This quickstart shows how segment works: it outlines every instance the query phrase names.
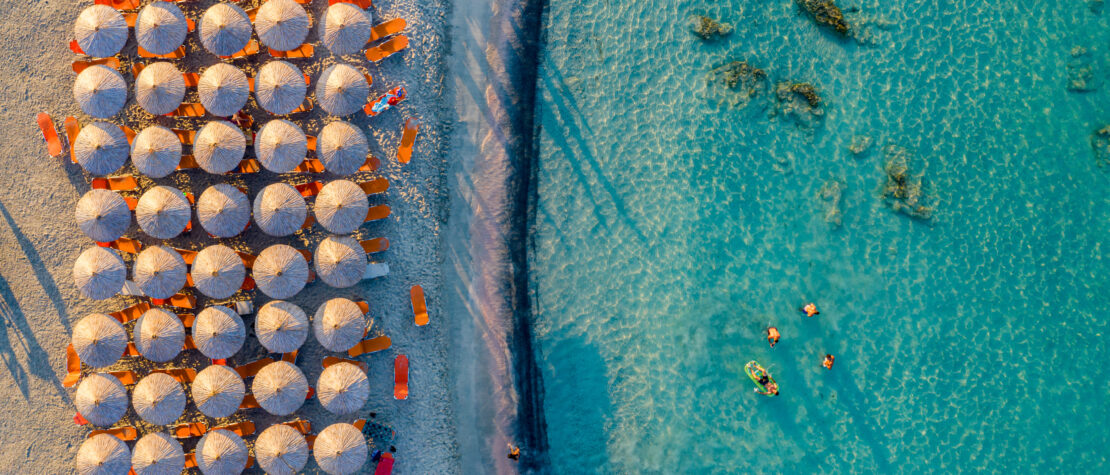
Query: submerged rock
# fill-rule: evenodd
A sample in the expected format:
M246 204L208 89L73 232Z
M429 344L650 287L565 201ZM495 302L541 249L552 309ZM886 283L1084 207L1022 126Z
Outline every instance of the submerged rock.
M705 41L729 35L733 30L733 25L726 23L717 21L704 15L691 15L688 21L691 32Z
M723 101L731 106L743 108L766 95L769 89L770 85L766 72L744 61L733 61L710 71L707 76L710 86L716 85L723 97Z
M848 148L851 153L855 155L859 155L867 151L870 147L873 141L870 136L862 135L853 137Z
M1096 90L1099 86L1101 81L1096 73L1095 60L1092 58L1087 49L1081 46L1074 46L1071 51L1072 59L1067 64L1067 79L1068 77L1067 90L1074 92L1090 92Z
M839 227L842 223L842 213L840 209L840 203L842 194L841 185L838 181L830 179L824 183L819 192L819 197L825 204L825 209L824 220L834 227Z
M1100 15L1104 6L1104 0L1090 0L1088 3L1088 8L1091 13L1095 15Z
M796 3L815 21L820 25L828 27L845 37L849 36L850 26L844 18L843 13L833 0L795 0Z
M777 84L775 89L776 107L775 114L783 116L790 119L797 125L808 128L818 125L823 119L825 115L823 99L813 85L804 82L798 83L785 81Z
M930 220L933 215L933 208L927 204L928 200L923 190L923 174L911 174L910 167L911 155L908 150L903 147L891 144L884 147L884 169L886 178L881 191L883 202L894 211L917 219Z
M1110 166L1110 125L1107 125L1097 131L1092 135L1090 139L1097 167L1104 168Z

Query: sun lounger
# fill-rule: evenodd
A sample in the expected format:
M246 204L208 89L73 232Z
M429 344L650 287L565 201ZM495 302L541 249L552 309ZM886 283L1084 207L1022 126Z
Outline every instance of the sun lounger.
M281 423L281 424L290 426L296 430L303 435L307 435L311 433L311 422L303 419L297 419L299 420L290 421Z
M240 289L246 291L253 290L256 286L256 282L250 277L246 275Z
M126 139L129 145L132 144L136 136L136 132L128 126L124 125L120 125L119 127L124 133Z
M410 290L410 299L414 315L414 321L417 326L423 326L427 324L429 320L424 292L420 285L413 285Z
M78 355L72 345L73 344L69 344L66 349L66 362L67 374L62 383L63 387L72 387L78 382L81 376L81 363Z
M128 342L125 350L124 355L130 357L137 357L142 356L133 342Z
M195 315L191 313L179 313L177 314L183 325L186 329L191 329L195 321Z
M114 241L108 243L104 243L106 247L112 248L124 253L137 254L141 251L142 247L141 242L135 239L121 237Z
M144 58L173 59L180 59L185 57L185 47L183 45L169 53L161 55L157 55L146 50L140 46L137 47L138 56Z
M94 4L110 6L118 10L130 10L139 8L140 4L140 0L95 0Z
M79 426L83 426L89 424L89 421L82 416L79 412L76 412L73 418L73 422Z
M197 373L195 369L191 368L169 368L165 369L155 369L150 372L153 373L163 373L172 377L180 383L192 383L195 378Z
M92 180L91 185L92 189L105 189L115 191L132 191L138 188L139 185L135 177L130 175L109 177L97 177Z
M196 349L195 343L191 335L185 335L184 340L183 346L183 350L189 350Z
M369 370L368 364L367 363L355 360L341 358L333 356L329 356L324 358L322 362L322 367L326 369L327 368L332 365L343 362L353 364L359 367L365 372Z
M295 365L299 351L295 350L288 353L283 353L281 357L281 361L287 362Z
M195 308L196 302L196 297L191 295L178 293L168 299L165 299L162 304L167 304L174 307L185 309L191 309Z
M36 120L42 133L44 141L47 147L48 155L52 157L59 155L63 150L63 148L55 127L49 114L44 112L37 114Z
M274 362L273 358L266 357L234 368L242 378L254 377L262 368L269 364Z
M368 314L370 310L367 302L363 300L357 300L353 302L359 307L359 308L363 314L364 315Z
M367 60L375 63L387 58L407 48L409 44L409 40L407 36L403 35L397 35L376 46L367 49L365 53Z
M419 119L410 118L406 120L400 145L397 153L398 161L403 164L407 164L411 160L412 150L420 127L420 123Z
M148 302L142 302L114 313L108 314L111 316L121 323L121 324L136 320L142 316L146 311L150 310L151 306Z
M372 43L393 35L400 33L405 28L407 23L404 18L398 18L386 21L373 26L371 30L371 35L367 43Z
M328 6L333 5L337 3L350 3L357 6L362 9L369 9L372 5L371 0L329 0Z
M81 128L76 118L72 116L68 116L64 120L63 124L68 143L68 146L70 153L72 163L77 163L73 149L73 145Z
M71 63L71 67L74 72L79 74L84 70L91 66L98 65L102 65L114 69L118 69L120 65L119 59L114 57L102 58L86 60L76 60Z
M259 45L257 41L252 39L248 43L243 49L229 56L220 56L221 59L236 59L255 55L259 53L260 51Z
M394 458L393 454L389 452L384 452L382 456L377 465L375 470L374 475L391 475L394 462Z
M261 168L260 162L255 159L246 159L241 161L238 168L228 173L229 175L234 174L249 174L256 173L260 172Z
M197 117L203 117L205 114L205 109L201 103L182 103L177 109L164 115L168 116Z
M381 237L359 242L366 253L374 253L387 251L389 247L389 240L384 237Z
M316 136L306 135L306 142L307 150L314 152L316 151L317 140Z
M268 52L272 58L294 59L312 58L314 54L314 46L311 44L305 43L292 50L286 51L278 51L268 47Z
M323 184L317 181L295 185L295 188L299 191L302 196L306 197L311 197L316 195L322 190Z
M193 468L199 468L196 461L195 452L190 452L185 454L184 468L188 469Z
M318 159L306 159L292 171L298 173L322 173L325 171L324 166Z
M359 185L367 195L371 195L381 193L383 193L389 189L389 180L383 177L381 177L365 182L359 183Z
M69 49L76 54L83 55L87 55L80 47L78 42L75 40L71 40L69 44Z
M254 396L250 394L246 394L243 399L238 409L255 409L261 407Z
M179 253L183 259L186 265L192 265L198 253L195 251L178 248L173 248L173 250Z
M361 355L375 352L387 349L391 346L391 341L389 337L383 335L374 338L363 340L348 350L348 356L353 358Z
M297 249L298 252L305 258L306 262L310 263L311 265L312 259L312 252L308 250L304 249Z
M310 111L313 107L313 103L311 99L306 99L304 103L296 109L290 112L289 115L302 113Z
M123 441L132 441L138 439L138 432L134 427L128 426L124 426L115 428L91 431L87 436L87 438L91 438L97 435L106 434L114 436Z
M239 257L243 260L245 268L251 269L256 258L257 257L253 255L242 251L236 251Z
M135 211L138 202L138 198L126 196L124 196L125 203L126 203L130 211Z
M183 154L178 165L177 170L188 170L201 168L196 161L194 155L190 154Z
M171 428L171 435L175 438L182 439L202 436L207 432L208 428L206 424L202 422L198 422L194 423L188 423L175 426Z
M387 263L369 262L363 277L364 280L372 279L386 276L389 272L389 267Z
M395 357L394 369L395 375L395 382L394 395L397 400L406 400L409 394L408 383L409 361L405 355L400 354Z
M213 428L211 430L223 429L232 432L241 437L246 437L254 434L256 429L255 424L251 421L245 421L237 423Z
M197 131L189 130L172 129L173 132L178 138L183 145L192 145Z
M136 383L138 378L136 376L134 372L127 370L121 371L114 371L108 372L119 380L121 384L126 385L132 385Z

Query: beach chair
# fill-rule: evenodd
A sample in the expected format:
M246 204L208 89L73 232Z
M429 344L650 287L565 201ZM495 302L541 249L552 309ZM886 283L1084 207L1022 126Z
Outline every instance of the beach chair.
M394 462L394 458L393 454L389 452L386 452L382 454L381 458L378 463L375 470L374 475L391 475Z
M260 404L259 404L254 396L250 394L245 394L243 399L238 409L252 409L261 408Z
M186 265L192 265L198 253L197 251L188 250L174 247L173 250L179 253L183 259Z
M138 202L138 198L128 196L124 196L125 203L126 203L130 211L135 211Z
M304 197L311 197L316 195L322 190L323 184L317 181L295 185L295 187L300 193Z
M151 299L151 304L161 306L166 305L186 309L191 309L195 308L196 302L196 297L191 295L178 293L172 296L168 299Z
M429 319L424 292L420 285L413 285L410 290L410 298L416 326L423 326L429 323Z
M349 357L356 357L362 355L384 350L391 347L391 341L389 337L383 335L374 338L363 340L351 348L347 352Z
M102 177L93 178L90 186L94 189L104 189L114 191L132 191L138 188L139 184L135 177L130 175L124 175L126 176Z
M105 247L112 248L124 253L137 254L142 250L142 243L135 239L121 237L114 241L107 243Z
M132 306L119 311L108 314L123 324L136 320L142 316L146 311L150 310L151 306L148 302L141 302Z
M341 358L333 356L329 356L324 358L322 362L322 367L326 369L327 368L335 364L343 362L353 364L357 366L365 372L369 370L368 364L367 363L355 360Z
M410 118L406 120L400 145L397 153L398 161L403 164L407 164L411 160L412 150L420 127L420 123L419 119Z
M281 361L296 365L295 364L298 356L299 350L295 350L288 353L283 353L281 357Z
M132 144L137 134L134 130L129 127L125 125L120 125L119 127L124 134L127 141L130 146Z
M257 257L253 255L242 251L236 251L238 255L243 261L244 265L246 269L251 269L256 258Z
M296 419L298 420L289 421L281 423L281 424L289 426L293 428L303 435L307 435L311 433L312 429L310 421L305 420L301 419Z
M84 60L76 60L71 63L71 67L74 72L79 74L84 70L91 66L97 65L101 65L119 70L120 64L119 59L114 57L109 58L103 58Z
M381 237L359 242L365 252L369 254L372 253L383 252L389 249L389 240L384 237Z
M371 35L367 43L373 43L390 36L400 33L405 28L407 23L404 18L398 18L386 21L373 26L371 30Z
M47 147L48 155L52 157L59 155L63 150L62 145L55 127L49 114L44 112L37 114L36 120L43 136L44 141Z
M137 357L141 356L141 354L133 342L128 342L125 350L124 355L130 357Z
M184 467L185 469L198 468L195 456L195 452L190 452L185 454Z
M306 159L292 171L296 173L322 173L325 171L324 166L318 159Z
M191 313L179 313L177 314L183 325L186 329L191 329L195 321L195 315Z
M64 120L63 125L66 135L71 159L72 163L77 163L73 147L73 145L81 128L76 118L72 116L67 116Z
M358 301L354 301L354 302L358 307L364 316L368 314L370 310L367 302L363 300L356 300Z
M179 439L183 439L202 436L207 432L208 428L206 424L202 422L197 422L195 423L190 423L182 424L172 427L170 432L172 437Z
M100 5L105 5L110 6L118 10L130 10L139 8L140 4L140 0L95 0L94 3Z
M76 39L69 42L69 47L74 54L84 55L88 55L80 47Z
M376 170L380 167L380 161L376 156L370 155L359 169L358 172L372 172Z
M306 135L306 142L307 150L314 152L316 151L317 139L315 136L310 135Z
M224 426L214 427L210 430L224 429L242 437L245 437L253 435L256 429L255 424L251 421L244 421L238 423L226 425Z
M72 344L69 344L66 349L66 362L67 374L62 383L63 387L72 387L81 379L81 361Z
M135 441L138 437L138 431L133 427L127 426L108 429L96 430L91 431L87 436L88 439L101 434L106 434L114 436L123 441Z
M311 98L307 98L303 104L296 109L290 112L289 115L298 114L306 112L311 111L313 107L313 103Z
M201 168L197 162L193 154L183 154L178 165L177 170L189 170Z
M180 142L184 145L192 145L196 135L196 131L190 130L172 129L172 131L178 138Z
M119 380L121 384L126 385L132 385L136 383L138 379L136 375L133 371L127 370L123 370L119 371L113 371L107 372Z
M258 42L252 39L248 43L243 49L229 56L220 56L221 59L236 59L256 55L260 52L260 48Z
M191 368L169 368L165 369L155 369L150 372L153 373L162 373L171 376L178 382L184 384L193 382L197 374L195 369Z
M374 47L366 49L365 54L367 60L377 63L407 48L409 44L409 40L407 36L403 35L397 35Z
M363 280L367 280L386 276L389 272L389 267L387 263L369 262L363 276Z
M298 251L305 259L310 265L312 261L312 252L308 250L304 249L297 249L297 253Z
M295 59L312 58L314 54L314 46L311 44L305 43L292 50L286 51L278 51L268 47L268 52L272 58Z
M329 0L328 6L333 5L337 3L350 3L357 6L362 9L369 9L372 5L372 0Z
M269 364L274 362L273 358L265 357L258 360L234 368L237 373L243 378L253 377L264 367Z
M383 177L380 177L369 181L360 183L359 185L367 195L383 193L389 189L389 180Z
M241 161L239 166L233 171L228 173L228 175L239 174L251 174L261 172L261 164L255 159L246 159Z
M395 357L394 367L395 377L394 397L398 400L403 400L407 399L409 392L408 383L409 361L405 355L400 354Z
M161 55L157 55L146 50L140 46L137 46L137 52L139 57L146 58L169 59L180 59L185 57L185 47L183 45L169 53Z
M183 346L183 350L189 350L196 349L195 343L191 335L185 335L184 340Z
M164 115L168 116L191 117L203 117L205 114L205 109L201 103L182 103L177 109Z
M244 280L239 290L249 291L255 289L257 283L249 276L245 276Z

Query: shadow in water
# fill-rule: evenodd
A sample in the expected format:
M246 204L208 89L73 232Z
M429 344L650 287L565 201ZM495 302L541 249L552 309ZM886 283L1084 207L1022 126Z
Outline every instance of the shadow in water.
M552 339L546 353L549 358L563 356L559 372L554 372L544 384L546 391L545 397L560 401L576 401L572 404L558 404L562 407L571 407L574 413L570 415L560 415L562 419L573 420L573 424L561 426L547 427L551 440L561 440L568 445L558 451L567 458L559 464L564 467L573 466L577 473L605 473L610 471L606 422L612 418L613 408L609 395L609 378L606 364L596 348L587 341L585 334L571 337Z
M71 332L71 327L63 299L54 279L48 270L40 255L31 242L18 226L4 204L0 201L0 212L10 229L31 266L34 274L43 290L45 297L50 300L61 323L68 333Z
M27 358L27 368L33 376L51 382L59 396L68 403L69 399L64 389L50 365L49 356L37 341L27 321L26 316L11 290L6 278L0 274L0 332L0 355L25 399L30 399L29 378L13 348L13 343L9 338L9 329L14 330L17 340Z

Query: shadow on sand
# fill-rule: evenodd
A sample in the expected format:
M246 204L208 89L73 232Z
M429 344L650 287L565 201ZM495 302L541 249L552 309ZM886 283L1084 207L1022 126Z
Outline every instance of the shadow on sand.
M21 230L2 202L0 202L0 212L31 266L34 274L38 281L46 297L52 304L61 324L69 334L72 330L62 296L53 277L48 270L42 258L29 239Z

